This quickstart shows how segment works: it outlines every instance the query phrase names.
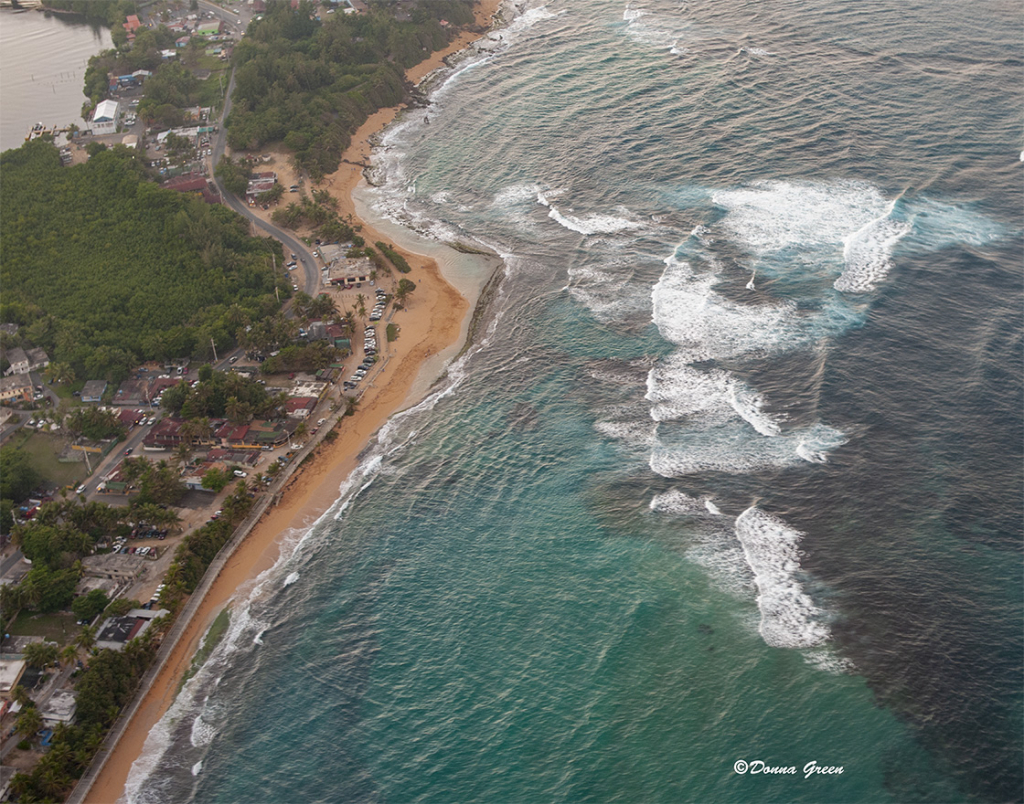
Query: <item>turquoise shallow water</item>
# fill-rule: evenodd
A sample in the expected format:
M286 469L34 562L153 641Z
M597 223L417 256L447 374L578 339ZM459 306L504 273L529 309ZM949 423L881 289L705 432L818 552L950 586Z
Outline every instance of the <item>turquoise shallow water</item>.
M769 12L734 3L534 4L434 86L431 109L393 128L374 159L379 211L439 239L476 239L502 253L507 268L476 343L425 402L386 427L330 515L307 534L288 534L294 552L235 613L228 637L152 736L129 786L131 801L999 801L1021 798L1020 365L1019 23L1009 8L990 2L965 18L957 3L878 3L778 3ZM737 760L799 770L790 774L736 773ZM843 766L842 775L803 777L804 764Z

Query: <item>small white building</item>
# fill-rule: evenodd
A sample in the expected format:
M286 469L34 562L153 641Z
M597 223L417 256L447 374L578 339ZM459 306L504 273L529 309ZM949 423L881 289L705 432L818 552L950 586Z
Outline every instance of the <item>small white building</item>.
M73 723L77 707L76 694L73 690L59 690L52 695L47 703L40 711L44 724L51 727L62 722L68 724Z
M7 352L7 358L10 364L4 375L17 375L30 373L30 360L26 352L19 347L15 347Z
M12 656L0 661L0 694L8 695L11 691L18 683L27 665L26 661L20 658L16 659Z
M94 134L106 134L115 133L119 117L120 109L118 102L110 98L99 103L94 112L91 124L91 128Z

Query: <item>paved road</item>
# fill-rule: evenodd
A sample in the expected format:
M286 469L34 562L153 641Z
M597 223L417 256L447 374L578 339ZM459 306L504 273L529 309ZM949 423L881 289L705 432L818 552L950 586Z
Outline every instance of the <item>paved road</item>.
M311 296L318 292L320 284L320 270L315 260L306 248L305 244L296 237L263 220L251 212L248 205L226 190L221 181L215 177L215 181L224 203L249 220L259 229L280 241L285 247L285 254L295 253L302 268L302 277L305 283L299 287ZM213 143L213 151L211 163L214 168L224 152L226 144L226 130L225 121L231 109L231 96L235 84L233 71L227 88L224 107L220 121L219 130ZM280 266L281 270L286 272L285 266Z

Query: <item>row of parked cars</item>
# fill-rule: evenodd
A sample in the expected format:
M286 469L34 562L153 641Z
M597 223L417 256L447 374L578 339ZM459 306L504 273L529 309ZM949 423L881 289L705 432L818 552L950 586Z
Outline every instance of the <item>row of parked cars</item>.
M377 350L376 329L371 326L366 328L364 335L364 359L358 368L356 369L351 378L343 383L343 387L347 389L352 389L356 387L377 360Z
M387 303L387 298L386 294L383 290L379 289L376 291L377 301L373 309L369 318L372 323L380 320L382 316Z

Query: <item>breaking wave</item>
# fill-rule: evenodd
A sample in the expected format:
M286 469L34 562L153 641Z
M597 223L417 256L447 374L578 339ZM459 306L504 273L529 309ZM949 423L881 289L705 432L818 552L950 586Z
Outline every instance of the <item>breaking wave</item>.
M804 535L788 526L784 521L752 506L737 517L735 525L736 536L742 546L748 564L753 572L758 591L757 601L761 616L760 633L769 646L787 648L811 648L822 644L830 638L830 631L822 621L824 614L804 591L798 577L800 570L800 556L799 543Z

